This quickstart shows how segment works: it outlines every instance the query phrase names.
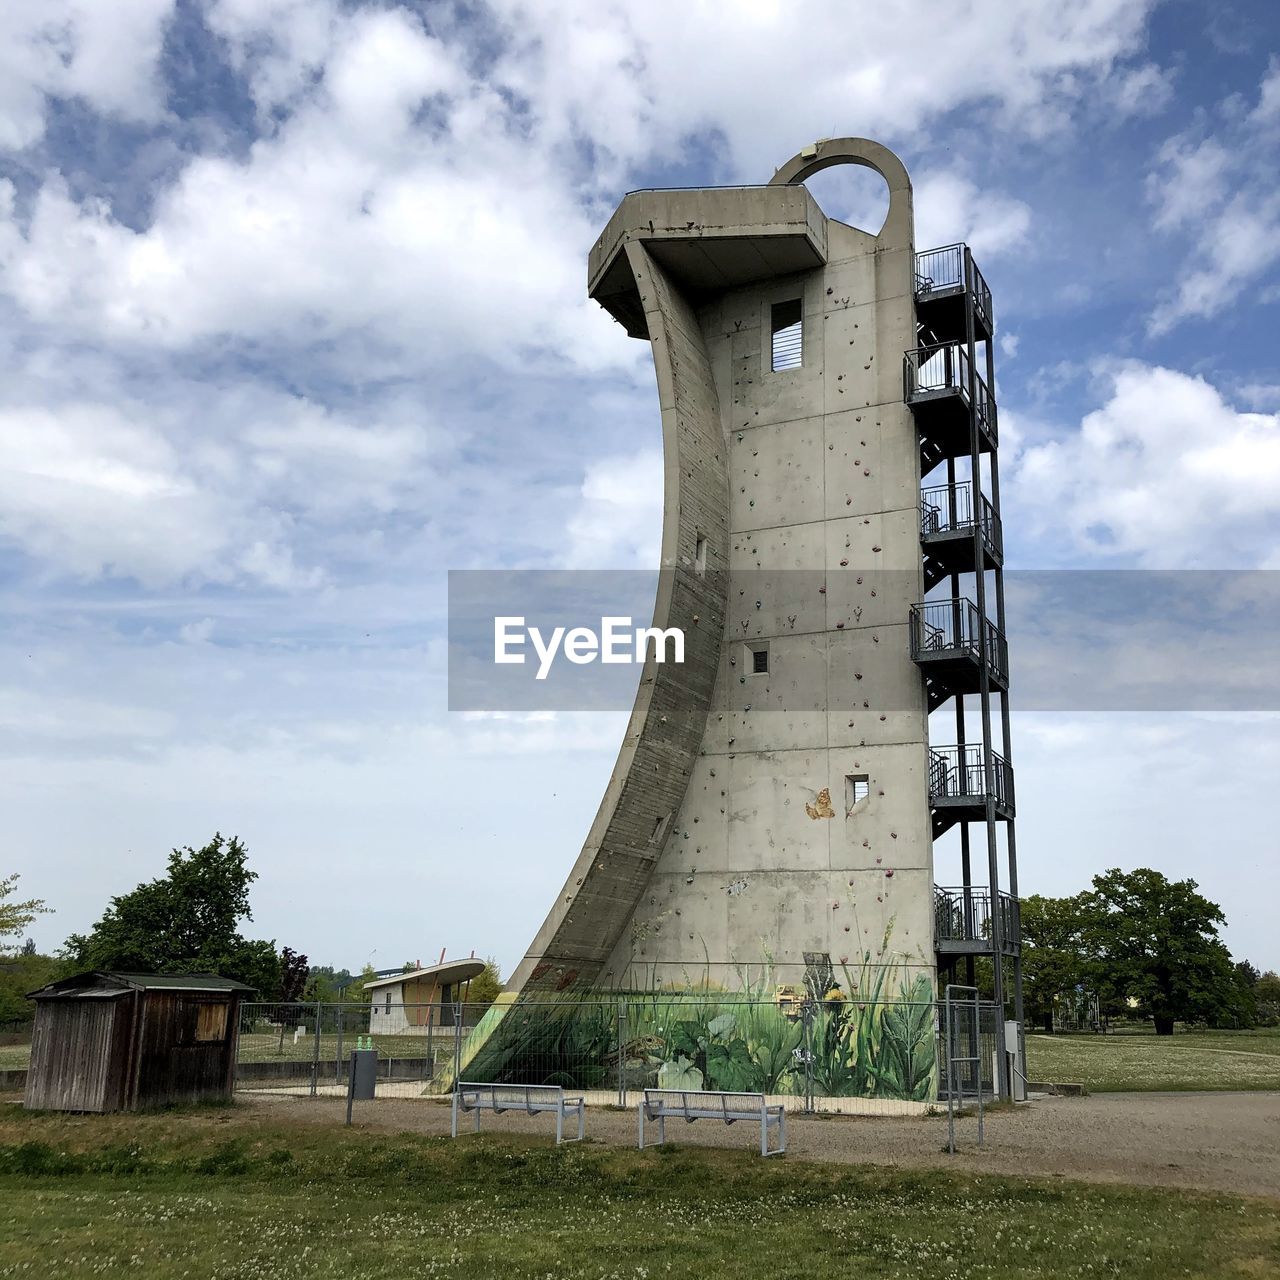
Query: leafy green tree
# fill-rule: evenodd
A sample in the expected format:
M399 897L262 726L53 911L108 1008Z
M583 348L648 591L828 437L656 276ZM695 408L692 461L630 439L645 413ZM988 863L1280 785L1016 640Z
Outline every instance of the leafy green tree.
M347 969L336 970L330 966L310 966L302 999L309 1002L334 1003L340 1001L342 992L355 980Z
M237 839L216 835L202 849L174 849L169 856L167 874L111 899L110 905L88 935L71 935L62 953L75 967L147 972L211 972L253 985L263 1000L279 1000L282 968L273 942L245 940L238 929L242 920L252 920L248 891L258 875L248 868L246 847Z
M1264 1026L1275 1026L1280 1024L1280 976L1273 971L1266 971L1257 979L1254 989L1258 1023Z
M1127 874L1115 868L1093 878L1093 889L1082 896L1084 923L1081 936L1085 953L1094 961L1094 973L1100 992L1111 1000L1135 1000L1139 1011L1152 1019L1158 1035L1172 1035L1175 1021L1211 1020L1224 1005L1234 1002L1238 988L1229 952L1218 936L1218 927L1226 922L1220 907L1198 893L1194 880L1172 882L1155 870L1142 868Z
M19 955L0 964L0 1024L29 1022L35 1015L35 1003L27 999L27 993L47 984L61 975L61 964L56 958L38 954L33 948L29 953L25 947Z
M43 900L34 898L18 902L7 901L15 892L19 877L16 873L5 877L0 877L0 954L4 954L8 947L8 939L22 933L38 915L50 913Z
M376 980L377 975L372 965L366 963L358 977L353 978L349 983L340 993L340 1000L345 1003L371 1003L371 993L365 988L364 984L370 981Z
M1087 922L1085 895L1063 898L1031 895L1020 902L1024 1007L1027 1020L1051 1032L1053 1027L1053 997L1078 986L1093 987L1093 967L1086 951L1084 938Z
M484 971L471 980L466 992L467 1003L473 1005L486 1005L491 1004L504 987L497 961L491 957L486 959Z
M1258 1019L1258 1001L1256 989L1261 974L1248 960L1236 963L1233 967L1234 988L1209 1021L1214 1027L1245 1028L1256 1026Z

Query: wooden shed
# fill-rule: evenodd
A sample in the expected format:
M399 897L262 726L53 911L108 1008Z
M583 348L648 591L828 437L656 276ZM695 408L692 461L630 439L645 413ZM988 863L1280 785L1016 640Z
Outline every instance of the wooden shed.
M232 1097L241 1001L252 989L237 982L210 974L160 975L93 971L55 982L29 994L37 1005L24 1103L29 1109L105 1112Z

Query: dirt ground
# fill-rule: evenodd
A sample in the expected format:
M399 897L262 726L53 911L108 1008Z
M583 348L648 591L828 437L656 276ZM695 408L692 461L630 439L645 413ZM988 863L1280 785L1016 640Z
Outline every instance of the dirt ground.
M810 1117L788 1114L788 1151L798 1158L919 1168L932 1167L1222 1191L1280 1199L1280 1092L1113 1094L1079 1098L1051 1098L987 1113L985 1148L976 1146L976 1118L957 1121L957 1156L946 1154L947 1117ZM449 1107L432 1100L382 1099L356 1105L355 1124L370 1129L438 1135L449 1134ZM281 1120L341 1124L345 1101L241 1094L239 1103ZM757 1147L760 1131L741 1122L731 1127L705 1120L690 1124L668 1121L667 1138L682 1144ZM587 1113L587 1138L617 1144L636 1143L636 1113L595 1107ZM543 1140L555 1130L552 1116L484 1115L482 1129L521 1132Z

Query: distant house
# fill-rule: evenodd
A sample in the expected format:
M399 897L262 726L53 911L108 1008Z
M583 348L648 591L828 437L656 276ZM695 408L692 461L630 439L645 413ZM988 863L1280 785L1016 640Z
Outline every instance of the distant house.
M163 975L92 971L55 982L29 994L37 1005L25 1097L26 1108L97 1112L106 1112L232 1098L241 1000L253 990L238 982L208 974Z
M376 1033L425 1034L429 1027L454 1027L457 1004L466 1004L468 984L484 970L484 961L472 958L443 963L369 981L362 988L371 998L370 1031Z

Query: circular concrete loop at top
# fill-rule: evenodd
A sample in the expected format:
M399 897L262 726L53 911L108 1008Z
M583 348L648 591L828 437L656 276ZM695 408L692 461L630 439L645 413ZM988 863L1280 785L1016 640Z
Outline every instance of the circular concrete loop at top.
M833 166L849 164L870 168L884 179L890 191L890 204L880 235L900 235L911 228L912 218L911 181L905 167L900 159L886 147L870 139L847 137L822 140L805 148L778 168L768 185L799 185L814 174Z

